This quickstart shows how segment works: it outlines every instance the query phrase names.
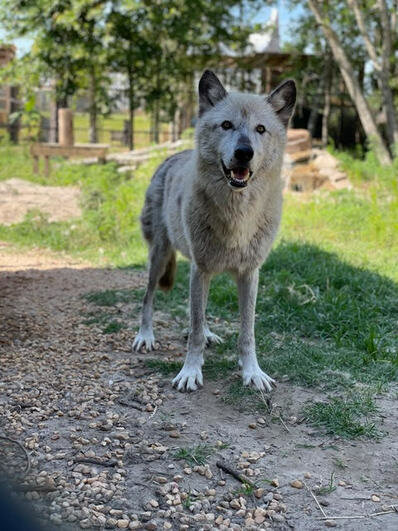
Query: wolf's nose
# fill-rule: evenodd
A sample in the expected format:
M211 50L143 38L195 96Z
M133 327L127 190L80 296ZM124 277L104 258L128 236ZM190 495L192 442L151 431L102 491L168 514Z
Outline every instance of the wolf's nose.
M247 162L251 160L253 158L254 152L252 148L249 144L241 144L243 145L238 145L234 153L235 158L239 161L242 162Z

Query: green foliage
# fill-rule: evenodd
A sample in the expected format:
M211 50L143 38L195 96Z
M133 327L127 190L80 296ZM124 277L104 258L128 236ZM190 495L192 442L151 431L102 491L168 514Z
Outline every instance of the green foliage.
M174 457L177 459L183 459L189 465L204 465L212 454L214 453L214 449L212 446L205 444L200 444L192 447L180 448L175 452Z
M376 407L372 398L369 394L362 394L358 393L358 396L353 396L349 398L332 397L328 402L320 402L308 405L304 409L304 413L309 421L313 426L320 427L328 434L333 434L342 436L348 438L356 438L360 436L371 437L380 437L380 433L377 429L373 421L368 420L368 416L376 411Z

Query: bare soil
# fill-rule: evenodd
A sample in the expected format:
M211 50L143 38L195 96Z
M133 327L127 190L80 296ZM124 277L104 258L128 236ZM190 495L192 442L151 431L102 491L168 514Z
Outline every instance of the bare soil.
M0 182L0 224L7 225L22 222L26 214L32 210L39 211L48 216L49 221L66 221L72 218L77 218L81 216L81 209L79 205L80 197L80 191L78 187L74 186L44 186L21 179L17 178L13 178Z
M396 400L392 393L378 400L387 435L379 440L346 440L322 435L302 421L300 410L307 400L322 398L316 390L297 387L288 382L280 383L271 397L272 411L269 415L240 410L223 402L225 381L205 382L203 389L193 394L180 394L171 387L169 378L163 378L145 366L146 354L132 354L131 345L138 322L138 305L119 303L117 310L129 326L114 334L104 334L99 326L85 324L87 313L99 310L82 297L89 292L107 289L134 289L145 285L146 273L134 271L96 268L69 258L37 250L22 253L3 243L0 247L0 351L1 369L0 392L0 435L11 439L0 439L0 463L13 479L16 489L28 491L24 495L51 528L209 529L278 529L317 530L325 527L321 512L310 490L314 493L324 512L333 521L327 524L348 530L368 529L393 530L398 529L398 514L388 507L398 504L398 420ZM160 347L153 355L161 359L180 360L185 348L178 325L155 311L155 328ZM176 457L177 448L192 448L200 443L210 448L206 466L198 468ZM216 461L222 460L264 491L241 495L242 484L216 467ZM357 519L339 519L344 516L361 516ZM31 468L25 475L28 455ZM26 455L14 441L20 442L26 451ZM299 489L290 484L299 479Z

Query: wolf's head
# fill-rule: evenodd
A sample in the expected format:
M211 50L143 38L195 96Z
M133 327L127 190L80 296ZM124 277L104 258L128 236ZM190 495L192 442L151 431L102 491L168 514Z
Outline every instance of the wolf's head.
M281 165L285 143L286 131L296 100L296 86L293 80L285 81L266 97L252 94L238 93L228 93L214 73L206 70L199 81L199 119L197 127L197 143L201 162L212 168L216 167L225 179L225 183L237 191L245 189L251 179L261 178Z

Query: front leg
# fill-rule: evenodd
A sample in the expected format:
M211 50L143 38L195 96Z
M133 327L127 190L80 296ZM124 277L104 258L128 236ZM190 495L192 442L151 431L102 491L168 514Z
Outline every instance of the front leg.
M206 340L204 331L205 323L205 304L209 287L210 275L199 270L196 264L192 263L191 267L190 286L190 317L191 323L188 341L188 348L187 353L183 367L176 377L172 380L172 385L180 391L193 391L203 384L202 372L201 368L203 364L203 352Z
M255 322L255 310L258 285L259 271L257 269L246 274L240 274L237 279L239 302L241 325L239 340L239 359L242 370L243 384L248 385L252 384L258 389L271 391L273 383L275 386L275 381L262 371L258 363L256 354L254 326Z

